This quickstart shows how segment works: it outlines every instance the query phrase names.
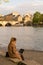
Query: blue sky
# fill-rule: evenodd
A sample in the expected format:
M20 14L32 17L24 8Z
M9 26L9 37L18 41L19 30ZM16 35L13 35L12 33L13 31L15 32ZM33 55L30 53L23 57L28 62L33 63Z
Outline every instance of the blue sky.
M42 13L43 13L43 0L9 0L9 2L5 2L2 0L0 0L0 14L9 14L9 13L17 11L18 12L21 14L30 13L35 13L33 12L38 11Z

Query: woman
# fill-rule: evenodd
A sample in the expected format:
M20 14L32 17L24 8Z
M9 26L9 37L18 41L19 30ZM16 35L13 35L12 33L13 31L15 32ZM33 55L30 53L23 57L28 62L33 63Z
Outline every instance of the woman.
M22 59L19 53L16 48L16 38L14 38L12 37L8 46L8 51L9 57L14 58L18 58L16 59L22 60Z

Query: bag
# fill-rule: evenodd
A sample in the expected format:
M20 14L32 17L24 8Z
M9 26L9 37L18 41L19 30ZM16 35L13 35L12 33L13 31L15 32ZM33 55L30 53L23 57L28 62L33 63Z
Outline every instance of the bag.
M5 57L9 57L9 55L7 51Z
M25 49L21 49L20 48L19 53L23 54L24 50Z
M23 54L24 50L25 49L20 49L19 52L21 56L22 60L24 60Z

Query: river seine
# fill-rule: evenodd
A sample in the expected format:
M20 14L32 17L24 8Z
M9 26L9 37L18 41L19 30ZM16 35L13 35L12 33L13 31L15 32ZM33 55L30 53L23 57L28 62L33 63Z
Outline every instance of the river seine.
M30 50L38 50L43 51L43 27L0 27L0 47L7 47L9 43L11 37L16 37L17 38L17 42L16 45L18 49L22 48Z

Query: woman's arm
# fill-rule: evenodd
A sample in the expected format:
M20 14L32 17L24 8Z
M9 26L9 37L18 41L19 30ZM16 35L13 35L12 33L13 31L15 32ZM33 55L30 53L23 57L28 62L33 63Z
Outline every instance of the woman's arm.
M14 46L12 49L12 53L13 53L15 57L21 60L22 60L22 59L19 53Z

